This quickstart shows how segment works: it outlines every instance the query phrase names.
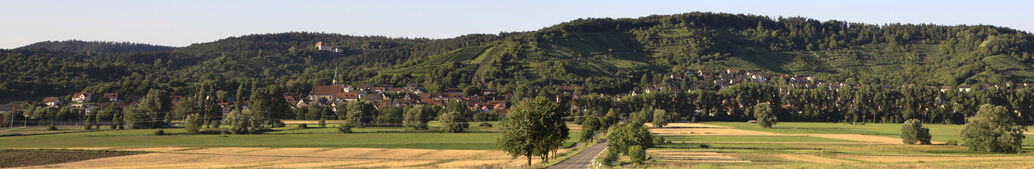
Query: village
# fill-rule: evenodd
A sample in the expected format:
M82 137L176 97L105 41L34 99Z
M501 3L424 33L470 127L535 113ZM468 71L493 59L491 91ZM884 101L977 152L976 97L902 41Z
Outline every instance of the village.
M328 106L335 112L338 105L355 102L369 102L378 108L389 107L403 107L417 105L443 106L451 101L462 101L472 112L483 113L493 113L500 117L504 117L514 104L512 93L502 94L496 89L483 89L479 91L466 93L460 88L447 88L439 92L429 93L417 83L409 83L404 86L360 84L339 84L335 79L330 85L316 86L307 94L286 94L282 97L292 109L304 108L308 106ZM689 70L682 72L667 74L663 83L636 88L624 94L613 94L607 95L617 98L665 90L685 92L700 90L720 91L734 85L745 83L760 83L780 85L780 95L788 94L786 88L807 89L825 89L837 91L842 88L859 88L863 85L843 82L827 82L808 76L730 69L722 70ZM141 95L125 95L118 93L99 93L77 92L67 96L46 97L38 102L30 101L21 104L11 103L0 105L0 113L16 112L29 106L43 107L56 109L67 108L79 116L89 115L93 112L106 109L110 106L119 106L119 108L139 103ZM1034 87L1034 83L1017 83L1010 82L1003 84L983 84L968 86L921 86L945 92L952 90L967 92L975 90L1029 88ZM222 109L222 114L226 115L238 104L233 97L223 100L217 100L216 104ZM571 94L574 99L579 98L574 92L583 88L579 86L558 85L553 87L564 93ZM172 95L168 97L174 105L185 96ZM335 51L341 50L318 43L320 50ZM901 84L901 87L921 87L914 84ZM247 109L247 100L239 103L242 108ZM527 86L533 91L543 86ZM33 112L22 112L26 119ZM894 88L898 86L882 86L886 88ZM573 110L579 105L572 105ZM6 117L0 116L0 120Z

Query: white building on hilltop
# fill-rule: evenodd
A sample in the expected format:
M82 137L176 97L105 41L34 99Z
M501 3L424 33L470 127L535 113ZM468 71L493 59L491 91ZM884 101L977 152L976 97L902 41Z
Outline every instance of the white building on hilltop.
M342 52L342 50L340 48L332 47L321 41L320 41L316 43L315 46L318 50L319 51L323 51L338 52Z

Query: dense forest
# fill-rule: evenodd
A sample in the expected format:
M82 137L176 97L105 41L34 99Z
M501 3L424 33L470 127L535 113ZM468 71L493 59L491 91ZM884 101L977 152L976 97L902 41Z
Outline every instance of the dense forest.
M837 21L819 21L802 17L780 18L753 15L697 12L672 15L656 15L637 18L591 18L569 21L535 31L492 34L474 34L445 39L401 38L298 32L247 35L176 48L130 43L86 42L77 41L43 42L11 50L0 50L0 100L35 100L48 96L65 96L75 92L115 92L142 96L151 88L168 90L174 95L188 95L202 86L215 86L211 90L232 93L243 83L256 83L262 86L276 86L286 93L305 95L314 85L326 85L336 78L348 83L404 85L417 82L432 92L446 88L475 86L498 89L503 93L525 92L527 86L581 85L584 93L625 93L647 83L661 83L669 73L701 69L734 69L813 76L825 81L888 85L911 83L923 86L951 86L1016 82L1034 82L1034 34L1013 29L986 25L960 26L901 24L878 25ZM314 45L318 41L344 50L340 52L318 51Z
M174 47L152 45L146 44L123 42L106 42L90 41L68 40L66 41L49 41L39 42L18 48L19 49L43 49L53 51L78 52L99 53L123 53L146 52L164 52L174 50Z

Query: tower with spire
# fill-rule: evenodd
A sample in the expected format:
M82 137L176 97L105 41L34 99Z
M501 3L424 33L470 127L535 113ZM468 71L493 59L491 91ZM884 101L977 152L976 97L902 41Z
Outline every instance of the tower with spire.
M332 84L336 85L337 83L338 85L338 70L336 67L335 70L334 79L332 80Z

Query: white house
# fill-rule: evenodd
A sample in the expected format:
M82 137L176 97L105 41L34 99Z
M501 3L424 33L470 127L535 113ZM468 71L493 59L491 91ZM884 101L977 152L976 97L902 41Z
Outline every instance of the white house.
M315 47L320 51L340 52L342 52L343 51L339 48L332 47L321 41L315 44Z
M89 93L87 93L75 92L72 97L72 101L76 102L77 103L82 103L91 101L92 95Z

